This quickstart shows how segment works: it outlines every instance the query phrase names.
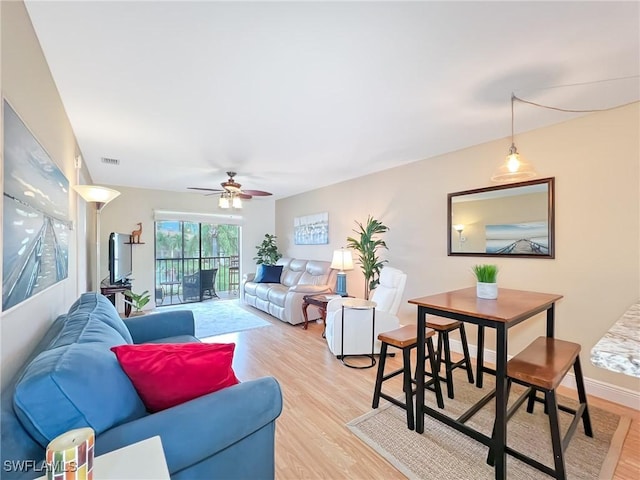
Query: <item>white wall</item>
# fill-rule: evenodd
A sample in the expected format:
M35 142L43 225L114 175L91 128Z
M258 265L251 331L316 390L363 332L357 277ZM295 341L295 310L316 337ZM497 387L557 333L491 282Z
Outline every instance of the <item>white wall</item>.
M154 291L154 211L159 210L175 212L185 212L195 214L213 214L220 215L219 222L225 224L224 215L241 216L241 278L244 273L256 271L253 259L256 251L255 246L260 243L265 233L273 233L275 229L275 200L268 198L256 198L243 202L243 210L222 210L217 208L217 197L207 196L202 194L173 192L116 186L110 187L122 192L120 196L104 207L100 214L101 245L100 250L101 278L108 276L108 237L111 232L128 233L137 228L137 223L141 221L143 229L141 240L144 244L133 246L133 292ZM153 301L147 307L153 309ZM123 307L118 301L118 306L121 311Z
M540 177L556 177L556 259L488 258L500 267L499 284L503 287L563 294L564 298L557 304L556 336L581 343L584 374L590 378L638 391L638 379L594 367L589 360L590 349L630 305L640 297L639 238L640 184L640 135L638 104L621 109L595 114L516 136L518 149L536 168ZM392 265L409 273L405 300L430 294L475 285L470 266L487 261L479 257L447 257L447 193L489 186L490 176L508 152L509 140L503 139L411 164L277 201L276 231L288 254L295 257L331 260L331 250L345 245L347 236L353 235L354 221L364 222L370 214L391 228L384 237L390 249L381 253ZM329 246L297 246L292 244L293 217L323 211L329 212ZM536 319L514 327L510 333L510 353L519 351L534 338L544 334L544 317L540 315ZM348 273L348 291L355 295L363 295L362 273L357 269ZM400 311L402 323L415 323L415 307L405 302ZM495 348L492 338L486 348ZM470 337L475 344L475 334L472 330Z
M6 99L67 178L71 185L75 184L76 172L74 166L74 159L78 151L74 135L24 6L23 2L0 2L1 32L1 77L2 95ZM2 386L11 378L57 315L67 310L84 286L78 283L77 273L79 268L76 255L78 236L71 234L69 238L69 275L67 279L32 297L0 315L1 373ZM76 195L70 193L70 214L77 226L83 225L83 219L78 219L76 213ZM0 171L5 167L2 159Z

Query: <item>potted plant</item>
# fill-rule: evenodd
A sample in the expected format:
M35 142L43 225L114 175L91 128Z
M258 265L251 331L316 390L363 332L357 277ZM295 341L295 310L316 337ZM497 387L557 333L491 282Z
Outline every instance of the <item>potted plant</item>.
M260 245L256 246L257 251L256 255L253 259L255 260L257 265L263 264L266 265L275 265L276 263L282 256L278 249L276 242L276 235L265 234L265 237Z
M375 289L379 282L380 271L386 261L381 261L376 253L379 248L389 249L384 240L375 237L388 231L388 227L369 215L365 225L356 221L359 228L353 231L359 234L359 238L347 237L348 247L358 252L358 260L361 266L365 282L364 296L368 301L371 290Z
M498 268L497 265L489 264L482 264L478 265L474 265L472 269L477 279L477 297L485 299L496 299L498 294L497 281Z
M125 300L124 301L128 304L132 306L135 310L131 315L140 315L143 313L142 310L147 303L149 303L151 297L148 290L146 290L140 294L136 294L130 290L126 290L124 293Z

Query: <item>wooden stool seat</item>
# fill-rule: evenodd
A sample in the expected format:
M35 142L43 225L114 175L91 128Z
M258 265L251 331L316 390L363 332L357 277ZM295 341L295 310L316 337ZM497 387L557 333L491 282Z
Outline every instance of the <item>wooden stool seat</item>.
M555 389L561 382L574 363L580 352L581 348L579 344L552 338L540 337L533 342L509 361L507 365L507 375L520 382L547 390Z
M412 376L411 361L411 350L417 347L417 327L413 325L408 325L395 330L380 333L377 338L382 342L381 347L373 399L372 408L378 408L380 399L383 398L396 405L406 410L407 422L407 427L412 430L415 428L413 397L415 393L413 389L414 380ZM425 383L425 388L435 392L438 408L444 408L438 373L439 368L432 339L436 331L430 329L425 329L425 340L431 367L432 380ZM401 374L403 375L403 389L405 396L404 402L382 391L383 382ZM384 374L388 346L401 349L403 357L403 368Z
M378 336L378 340L389 344L395 347L400 348L412 347L417 345L417 334L415 325L408 325L392 331L380 333ZM431 337L436 333L432 330L425 330L425 338Z
M446 381L448 398L454 399L453 369L458 368L463 368L466 370L469 383L474 383L474 379L464 323L456 320L433 316L426 316L425 323L427 328L438 332L438 339L437 352L438 366L444 363L445 369L445 377L441 379ZM459 330L463 352L463 358L457 362L452 361L451 357L449 333L455 330ZM442 357L444 352L444 360Z
M428 317L426 320L426 326L437 331L450 331L454 330L458 328L462 322L455 320L438 317Z
M579 344L553 338L540 337L507 362L507 399L513 382L529 387L525 391L507 410L507 422L528 398L527 412L532 413L535 401L543 402L549 419L554 461L554 469L518 451L506 446L507 453L556 479L566 480L564 452L576 428L578 422L582 420L584 430L587 437L593 437L579 355L581 348ZM557 403L556 389L573 366L579 401L579 405L576 410ZM558 410L572 414L574 417L563 439L561 435ZM487 461L492 465L494 460L491 449ZM544 399L537 398L537 391L544 393Z

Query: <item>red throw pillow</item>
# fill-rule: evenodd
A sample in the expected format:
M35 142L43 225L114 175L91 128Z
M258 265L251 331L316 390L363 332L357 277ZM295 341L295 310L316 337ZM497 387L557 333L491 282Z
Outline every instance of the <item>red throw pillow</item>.
M148 411L153 412L163 410L201 396L239 383L232 368L232 363L235 344L184 343L180 344L145 344L116 346L111 348L124 371L133 384Z

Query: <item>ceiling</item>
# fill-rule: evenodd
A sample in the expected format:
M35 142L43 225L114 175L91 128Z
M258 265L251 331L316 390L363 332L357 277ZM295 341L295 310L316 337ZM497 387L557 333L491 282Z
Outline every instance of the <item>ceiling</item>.
M246 188L271 191L280 198L511 135L510 100L512 90L520 98L571 109L599 109L640 99L640 2L211 2L29 1L25 2L94 183L187 192L186 187L219 187L229 169L238 172L236 179ZM515 103L516 133L571 119L574 115ZM119 166L102 164L101 157L119 159ZM510 142L505 138L505 156Z

